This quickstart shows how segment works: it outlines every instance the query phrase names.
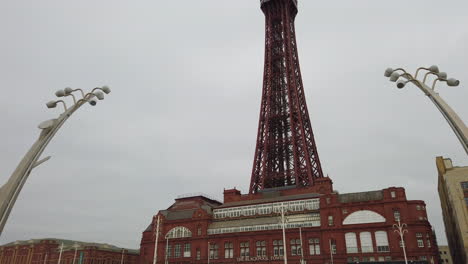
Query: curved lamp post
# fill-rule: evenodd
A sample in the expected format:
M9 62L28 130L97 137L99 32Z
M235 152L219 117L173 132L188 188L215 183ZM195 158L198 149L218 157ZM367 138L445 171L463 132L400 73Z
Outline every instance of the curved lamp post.
M422 90L436 106L447 121L459 140L466 153L468 154L468 128L456 113L435 91L435 86L437 82L446 82L448 86L457 86L461 83L459 80L452 78L447 78L447 74L444 72L440 72L437 66L434 65L428 68L422 67L417 69L414 77L402 68L393 69L388 67L385 71L384 76L389 77L390 82L397 82L397 88L401 89L405 87L407 83L412 83ZM430 75L437 77L433 80L431 88L426 83ZM426 72L421 82L418 78L418 74L422 71ZM407 80L398 80L402 78Z
M109 94L111 91L108 86L94 88L91 92L86 94L80 89L65 88L56 92L56 96L61 97L72 97L74 102L72 106L68 108L64 100L50 101L45 105L49 108L55 108L60 102L63 106L65 111L57 118L45 121L38 126L42 130L37 140L25 155L18 165L13 173L8 180L0 189L0 236L2 232L11 211L17 198L29 175L34 168L48 160L50 156L40 160L39 159L42 153L52 138L73 113L86 103L93 105L97 105L97 100L104 100L104 93ZM81 91L82 98L77 101L73 92Z
M395 232L400 235L401 243L401 245L403 249L405 264L409 264L408 263L406 252L406 247L404 239L404 234L408 232L407 227L407 226L404 222L402 225L399 218L397 221L398 224L393 224L394 232Z

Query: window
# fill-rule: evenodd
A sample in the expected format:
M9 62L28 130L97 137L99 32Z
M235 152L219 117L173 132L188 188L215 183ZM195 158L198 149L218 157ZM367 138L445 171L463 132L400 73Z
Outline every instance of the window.
M352 213L347 216L343 221L343 225L359 224L374 223L381 223L386 222L386 220L383 216L376 212L369 210L360 210Z
M361 249L362 253L370 253L374 252L372 240L371 233L369 232L361 232L360 235Z
M291 250L291 254L292 256L301 255L301 241L298 239L291 239L290 242Z
M403 248L403 242L404 244L403 239L402 241L400 238L399 243L400 248Z
M375 233L375 237L377 248L377 252L389 252L389 246L387 232L383 231L378 231L376 232Z
M395 191L391 191L391 198L396 198L396 194Z
M225 252L224 257L227 258L233 258L233 243L231 242L225 242L224 247L225 248Z
M192 237L192 234L190 230L185 227L179 226L172 229L166 234L166 238L177 238Z
M240 245L240 257L246 257L250 256L249 243L250 242L241 242Z
M210 252L209 257L211 259L218 259L218 251L219 247L218 244L214 243L209 243L209 254Z
M266 241L257 241L256 244L256 256L266 256Z
M331 199L330 198L326 198L326 203L329 204L331 203Z
M460 183L462 188L463 189L468 189L468 182L462 182Z
M187 243L184 246L184 257L191 257L191 244Z
M176 244L175 246L174 253L174 257L179 258L177 257L181 257L181 246L180 244Z
M273 243L273 250L274 256L282 256L284 255L283 240L274 240Z
M355 233L346 233L345 236L346 247L346 251L348 254L351 253L358 253L358 251L356 235Z
M201 252L199 248L197 248L196 251L196 259L199 260L201 259Z
M172 257L172 245L168 245L166 253L168 258Z
M328 224L329 226L333 226L334 224L334 220L332 215L329 215L328 218Z
M202 233L202 231L201 227L198 227L197 230L197 234L199 237Z
M420 205L416 205L416 210L419 210L417 211L421 210L421 206Z
M310 255L320 255L320 243L318 238L312 238L310 239L309 240L309 251Z
M385 261L391 261L392 260L391 256L385 256Z
M336 241L332 239L331 241L330 239L330 243L332 254L336 254L337 251L336 246Z
M397 210L396 210L392 213L394 213L394 217L395 221L400 221L400 212Z
M427 257L425 256L420 256L420 258L419 259L423 261L427 261Z
M431 244L430 239L427 239L426 242L427 247L430 248L431 246Z
M416 233L417 243L418 247L420 248L424 247L423 237L422 233Z

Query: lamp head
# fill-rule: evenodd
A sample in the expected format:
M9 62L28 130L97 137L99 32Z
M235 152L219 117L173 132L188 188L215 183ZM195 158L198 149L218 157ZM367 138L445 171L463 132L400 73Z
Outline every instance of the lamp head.
M447 85L450 86L458 86L460 83L460 81L454 78L449 78L447 81Z
M398 72L393 72L390 76L389 80L392 82L395 82L399 79L400 75Z
M64 90L65 95L68 95L72 93L73 91L73 89L69 87L66 87Z
M60 90L56 91L55 95L58 97L62 97L66 95L66 94L64 90Z
M445 72L438 72L437 75L440 79L447 79L447 73Z
M111 91L111 89L107 86L102 86L101 89L104 93L109 94Z
M394 71L392 68L387 68L384 73L385 78L386 77L390 77L391 75Z
M55 108L57 106L57 102L55 101L48 101L50 102L46 103L46 106L49 108Z
M396 87L400 89L404 88L407 82L405 81L399 80L396 85L398 86Z
M433 65L429 67L428 70L434 73L439 73L439 69L437 65Z
M92 98L88 100L89 104L93 106L95 106L97 104L97 100L94 98Z
M104 99L104 93L103 93L100 91L95 91L93 94L95 95L97 99L102 100Z

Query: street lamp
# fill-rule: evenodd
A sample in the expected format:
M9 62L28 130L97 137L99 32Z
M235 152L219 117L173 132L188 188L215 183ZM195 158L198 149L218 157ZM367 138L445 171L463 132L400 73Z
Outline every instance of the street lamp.
M96 98L100 100L104 99L104 93L109 94L111 91L108 86L94 88L91 92L86 94L80 89L65 88L56 92L56 97L64 97L71 96L73 99L73 105L68 108L64 100L51 101L45 104L49 108L55 108L59 102L64 105L64 112L59 117L45 121L39 124L39 129L42 130L39 137L22 159L6 183L0 187L0 236L2 232L11 211L22 188L32 170L36 167L49 159L49 157L39 160L42 153L57 132L73 113L80 108L83 104L88 103L94 106L97 103ZM76 91L81 91L82 97L78 101L72 93Z
M397 88L402 89L410 82L416 85L432 101L439 110L449 124L462 145L462 146L468 155L468 128L461 119L455 112L435 91L435 86L437 82L446 82L448 86L458 86L460 83L459 79L449 78L445 72L440 72L438 66L434 65L428 68L422 67L417 69L414 77L403 69L399 68L395 69L387 68L384 73L384 77L389 77L390 82L396 82ZM435 75L436 77L433 81L431 88L426 83L429 75ZM419 73L424 70L427 71L422 81L417 78ZM405 80L400 80L400 78L407 79Z
M400 219L397 219L397 223L399 224L393 224L394 232L398 233L400 236L401 241L401 245L403 249L405 264L409 264L408 263L406 252L406 246L404 240L404 234L408 232L407 227L407 226L405 223L401 224Z

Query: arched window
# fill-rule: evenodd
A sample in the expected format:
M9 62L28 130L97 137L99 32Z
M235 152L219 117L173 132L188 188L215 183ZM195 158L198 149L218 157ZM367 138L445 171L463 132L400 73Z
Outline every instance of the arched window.
M379 223L386 222L385 218L379 214L373 211L367 210L361 210L352 213L345 218L342 225L360 224L375 223Z
M361 249L362 253L370 253L374 252L372 241L371 233L369 232L361 232L360 235Z
M173 238L177 238L192 237L192 233L188 228L181 226L179 226L172 229L166 234L166 238L173 239Z
M346 233L345 235L346 247L346 251L348 254L351 253L358 253L358 249L356 235L355 233Z

